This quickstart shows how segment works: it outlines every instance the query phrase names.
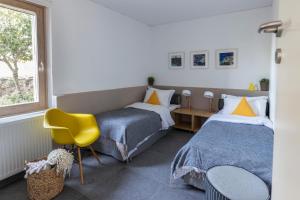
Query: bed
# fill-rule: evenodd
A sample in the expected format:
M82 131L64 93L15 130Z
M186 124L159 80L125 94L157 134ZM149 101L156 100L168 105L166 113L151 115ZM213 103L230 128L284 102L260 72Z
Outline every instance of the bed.
M171 178L173 182L177 180L182 179L188 184L196 187L205 191L205 174L207 170L215 166L226 165L236 166L247 170L261 178L268 186L271 190L272 174L272 169L273 135L272 122L266 117L259 116L255 117L247 117L218 113L209 118L208 120L194 137L184 146L179 151L172 162L171 171Z
M175 124L170 113L173 110L179 107L180 103L180 95L172 94L171 104L168 107L160 105L153 105L143 102L139 102L129 105L124 108L96 115L96 119L101 131L101 138L93 145L96 150L104 154L112 156L121 161L129 161L134 157L146 149L158 140L166 135L168 128Z

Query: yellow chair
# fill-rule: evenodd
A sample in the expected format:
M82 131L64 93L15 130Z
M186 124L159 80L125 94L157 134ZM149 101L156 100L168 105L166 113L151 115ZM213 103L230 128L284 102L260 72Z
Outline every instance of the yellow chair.
M54 108L55 109L49 109L46 113L44 119L44 128L51 129L51 135L53 139L57 144L64 145L76 145L78 154L79 166L80 172L81 184L84 184L83 172L81 156L81 148L85 147L89 147L93 155L101 165L101 162L91 145L100 137L100 131L98 127L94 116L90 114L74 114L66 113L58 109Z

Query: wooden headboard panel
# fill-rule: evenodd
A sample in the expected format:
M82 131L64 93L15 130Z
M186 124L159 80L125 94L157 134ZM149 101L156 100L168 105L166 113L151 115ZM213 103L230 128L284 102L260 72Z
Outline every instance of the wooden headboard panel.
M175 93L172 97L170 104L171 103L172 104L181 105L181 94L179 94Z
M191 105L193 108L205 110L209 110L209 100L203 96L204 92L207 91L211 91L213 92L215 97L213 101L213 109L214 111L218 111L218 101L221 97L222 94L225 94L239 96L269 96L269 92L259 91L254 91L254 92L246 90L234 89L228 89L214 88L194 87L189 87L169 86L155 86L156 88L163 89L174 89L176 90L176 94L181 94L183 90L188 89L186 90L191 90L192 94L191 101ZM181 103L183 106L186 105L186 98L181 98Z
M145 95L146 90L147 86L139 86L137 87L132 87L116 89L99 91L85 92L72 94L68 94L61 96L57 96L57 107L62 109L67 112L71 112L90 113L95 114L121 108L127 105L131 104L135 102L142 101ZM164 86L155 86L156 88L165 89L174 89L176 90L175 94L172 99L171 104L179 104L186 105L186 99L181 97L182 90L187 89L192 91L192 99L191 103L193 108L205 110L209 110L209 100L203 97L204 91L210 91L214 92L215 96L213 103L213 110L218 111L218 99L220 99L222 94L226 94L240 96L268 96L268 92L262 92L258 91L254 92L250 92L246 90L224 89L193 87Z
M135 102L142 101L145 95L146 90L146 86L140 86L138 87L133 87L116 89L108 90L96 91L68 94L61 96L57 96L57 107L62 109L67 112L90 113L95 114L99 113L113 110L118 109Z

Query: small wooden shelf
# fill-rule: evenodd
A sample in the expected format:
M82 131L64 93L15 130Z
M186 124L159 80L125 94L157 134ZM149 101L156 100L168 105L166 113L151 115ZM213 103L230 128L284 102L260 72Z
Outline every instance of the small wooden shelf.
M190 109L180 108L182 109L177 109L172 112L173 117L175 121L175 123L174 127L178 129L185 130L185 131L196 132L200 129L205 120L215 113L194 109Z
M190 123L186 123L180 122L178 124L177 122L174 126L175 128L184 130L193 131L193 130Z

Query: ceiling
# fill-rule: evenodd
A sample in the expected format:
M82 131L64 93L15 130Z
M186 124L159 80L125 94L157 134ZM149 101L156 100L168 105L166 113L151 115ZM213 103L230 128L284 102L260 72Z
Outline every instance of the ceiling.
M148 25L152 26L182 21L195 19L199 18L212 16L234 12L253 9L272 5L272 0L91 0L111 9L125 15L135 19Z

